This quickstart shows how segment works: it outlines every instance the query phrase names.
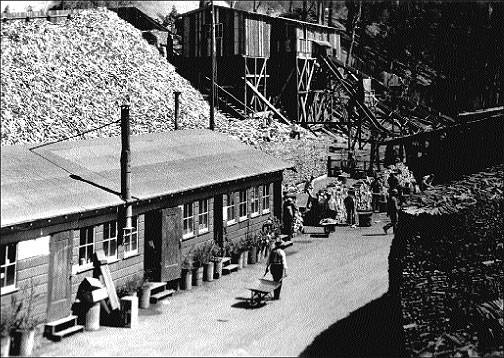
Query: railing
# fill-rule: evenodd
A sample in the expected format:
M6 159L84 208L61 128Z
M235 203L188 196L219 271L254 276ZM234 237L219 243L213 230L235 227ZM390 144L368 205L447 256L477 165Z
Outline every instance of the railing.
M216 88L221 92L225 94L228 99L231 99L238 108L244 108L245 110L245 116L246 116L250 113L254 113L254 111L236 97L230 92L216 83L215 84ZM229 104L224 100L219 96L219 93L217 93L217 99L225 104ZM203 78L210 82L212 80L211 79L205 76ZM243 116L243 114L239 113L241 116Z

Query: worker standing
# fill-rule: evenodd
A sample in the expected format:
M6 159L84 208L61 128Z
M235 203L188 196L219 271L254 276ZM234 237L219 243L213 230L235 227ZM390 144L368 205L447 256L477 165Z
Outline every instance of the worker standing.
M376 176L371 184L372 194L372 207L373 211L375 211L379 212L379 204L380 198L382 191L382 184L378 176Z
M291 194L287 194L283 206L283 230L284 234L288 235L289 239L291 239L293 235L294 221L297 208L296 207L293 199Z
M387 214L390 218L391 222L387 224L382 228L387 235L387 231L391 226L393 229L394 234L396 229L397 224L398 208L398 190L396 189L392 189L392 190L389 197L387 208Z
M347 195L344 200L344 205L346 209L347 217L347 224L352 226L356 224L356 206L355 191L353 190L349 190Z
M277 300L280 298L280 294L282 285L283 278L287 277L287 270L286 255L282 248L282 241L275 241L275 246L269 255L267 264L264 276L271 270L271 274L274 281L281 284L274 290L274 299Z

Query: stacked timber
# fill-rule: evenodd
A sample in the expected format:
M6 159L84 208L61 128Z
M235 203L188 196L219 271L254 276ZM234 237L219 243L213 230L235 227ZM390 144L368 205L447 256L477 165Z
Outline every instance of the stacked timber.
M104 9L80 11L70 19L63 18L58 24L41 19L26 21L9 21L1 24L1 119L1 145L8 145L28 143L33 144L45 143L74 136L76 140L98 137L120 136L119 124L105 125L120 119L120 104L130 103L131 131L133 135L174 130L174 91L181 91L179 123L179 129L208 128L209 106L199 91L192 87L189 82L178 74L173 66L143 39L140 31L118 17L116 13ZM289 136L290 128L275 121L271 124L271 142L263 143L264 128L260 128L262 120L230 120L217 111L215 118L216 130L225 133L282 159L296 158L294 165L299 168L298 172L288 175L287 180L293 183L298 182L311 175L321 175L326 170L323 161L326 155L324 145L320 146L311 133L302 129L302 140L291 140ZM79 134L103 126L100 130L92 131L84 135ZM308 150L310 155L304 156Z
M502 333L504 329L503 312L504 289L501 282L504 272L504 185L502 179L504 175L504 165L500 165L448 184L436 186L422 195L413 197L400 213L398 229L390 252L390 278L391 292L400 296L406 348L410 356L437 357L493 356L498 352L503 353Z

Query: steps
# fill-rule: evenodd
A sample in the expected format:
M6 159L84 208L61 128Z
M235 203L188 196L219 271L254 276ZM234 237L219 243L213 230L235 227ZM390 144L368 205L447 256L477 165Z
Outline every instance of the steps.
M80 325L77 325L77 315L70 315L70 316L54 321L50 322L45 325L44 332L45 337L51 340L57 341L61 341L63 338L84 330L84 326Z
M149 284L151 291L150 303L154 304L156 303L160 300L164 298L172 295L175 291L167 288L166 283L167 282L150 282Z

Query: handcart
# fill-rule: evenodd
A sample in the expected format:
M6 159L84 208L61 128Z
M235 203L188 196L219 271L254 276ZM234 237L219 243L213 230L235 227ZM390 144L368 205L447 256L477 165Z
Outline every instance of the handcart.
M265 279L259 279L256 287L252 287L246 288L251 291L251 297L248 304L252 307L255 307L261 305L268 295L272 294L275 289L278 288L282 283Z

